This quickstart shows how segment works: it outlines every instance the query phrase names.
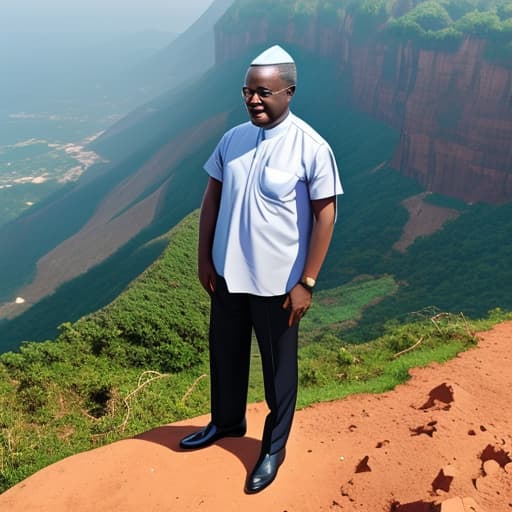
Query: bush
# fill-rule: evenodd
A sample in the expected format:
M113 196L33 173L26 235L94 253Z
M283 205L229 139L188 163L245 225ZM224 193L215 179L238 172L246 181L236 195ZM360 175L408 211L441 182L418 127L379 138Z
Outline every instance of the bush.
M387 27L388 33L400 39L410 39L417 40L422 38L425 36L425 32L423 28L414 20L410 18L404 16L404 17L390 21Z
M341 347L337 352L336 356L336 360L338 364L338 365L343 366L354 364L356 360L355 356L351 354L347 347Z
M85 353L100 356L108 356L113 364L129 367L148 367L162 371L180 371L200 363L207 348L209 299L196 278L197 212L184 219L171 233L169 245L159 260L152 265L113 302L101 310L72 323L61 324L58 342L70 345L81 344ZM30 348L30 350L50 350Z
M483 38L494 35L499 35L501 29L500 18L493 12L485 12L473 11L466 14L456 22L455 26L456 30L466 34Z
M437 31L446 28L451 25L452 20L445 8L436 1L435 0L432 0L421 3L411 11L404 17L408 18L414 21L425 31Z

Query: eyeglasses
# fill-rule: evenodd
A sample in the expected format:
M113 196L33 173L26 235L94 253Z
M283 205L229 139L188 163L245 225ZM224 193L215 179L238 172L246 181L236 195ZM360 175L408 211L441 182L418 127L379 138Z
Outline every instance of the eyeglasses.
M290 85L278 91L273 91L269 89L262 87L257 87L255 90L245 86L242 89L242 94L243 98L247 100L251 98L256 94L261 98L267 98L273 95L276 95L291 88L296 85Z

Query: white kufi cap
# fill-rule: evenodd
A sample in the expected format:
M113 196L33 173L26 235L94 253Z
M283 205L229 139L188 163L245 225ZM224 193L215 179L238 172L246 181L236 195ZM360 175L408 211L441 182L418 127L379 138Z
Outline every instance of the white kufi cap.
M281 47L278 45L274 45L263 52L259 55L251 62L250 66L265 66L283 64L293 64L294 62L293 58Z

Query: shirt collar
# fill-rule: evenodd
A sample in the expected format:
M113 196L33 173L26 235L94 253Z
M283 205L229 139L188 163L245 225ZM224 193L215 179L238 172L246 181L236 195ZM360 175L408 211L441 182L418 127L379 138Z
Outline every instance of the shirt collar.
M264 139L266 140L274 137L280 134L287 130L291 123L293 114L289 111L287 116L277 125L272 128L264 129Z

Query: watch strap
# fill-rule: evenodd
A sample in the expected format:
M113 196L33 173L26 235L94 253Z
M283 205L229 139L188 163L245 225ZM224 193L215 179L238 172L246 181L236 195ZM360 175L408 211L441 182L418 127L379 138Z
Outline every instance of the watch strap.
M307 290L312 294L314 289L314 287L301 280L300 282L299 280L299 284Z

